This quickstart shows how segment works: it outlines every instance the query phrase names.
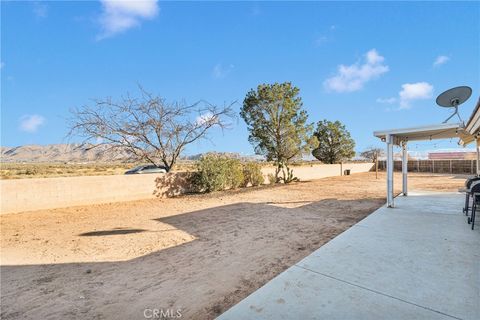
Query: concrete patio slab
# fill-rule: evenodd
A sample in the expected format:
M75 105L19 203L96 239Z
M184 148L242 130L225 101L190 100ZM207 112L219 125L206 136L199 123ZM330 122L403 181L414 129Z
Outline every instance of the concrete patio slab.
M287 319L291 318L326 319L375 319L379 318L400 319L440 319L444 318L465 319L480 319L480 234L479 229L472 231L461 211L464 197L457 193L426 194L411 193L408 197L396 198L396 209L382 207L277 277L222 315L218 319Z
M374 292L294 266L281 274L265 287L249 296L238 305L225 313L219 319L328 319L336 320L357 319L384 319L387 314L389 319L451 319L450 317L431 311L415 305Z

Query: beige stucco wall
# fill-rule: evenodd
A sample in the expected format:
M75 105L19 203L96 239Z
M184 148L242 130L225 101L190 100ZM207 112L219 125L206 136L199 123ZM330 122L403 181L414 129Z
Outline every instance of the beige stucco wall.
M308 180L317 179L334 176L339 176L344 170L349 169L351 170L351 174L356 173L363 172L367 172L373 167L373 163L347 163L343 164L316 164L300 166L292 166L294 176L298 178L303 181ZM262 173L266 176L269 174L274 174L276 168L272 167L266 167L262 168Z
M5 180L0 180L1 214L9 213L83 205L144 199L157 197L177 195L186 192L185 173L171 173L164 175L129 175L95 176L48 178ZM294 175L301 180L308 180L340 175L340 165L313 165L294 167ZM369 171L373 165L368 163L357 163L353 164L343 164L343 170L351 169L352 173ZM267 167L262 170L264 174L274 173L274 167Z

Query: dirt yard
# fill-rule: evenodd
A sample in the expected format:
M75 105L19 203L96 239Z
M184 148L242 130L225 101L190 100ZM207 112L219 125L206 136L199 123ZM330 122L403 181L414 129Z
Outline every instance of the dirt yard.
M159 200L150 200L1 215L1 319L145 319L144 309L179 310L183 319L213 319L272 278L369 214L385 203L385 177L383 173L377 181L374 172L278 186ZM409 180L409 189L455 191L463 184L465 176L412 175ZM395 188L400 191L400 175L397 175Z

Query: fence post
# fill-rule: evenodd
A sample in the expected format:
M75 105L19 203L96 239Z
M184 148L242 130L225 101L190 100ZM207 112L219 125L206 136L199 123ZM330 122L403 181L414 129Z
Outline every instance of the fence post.
M471 169L470 174L473 174L473 168L474 160L471 160Z
M436 172L435 171L435 160L432 160L432 173Z
M450 174L452 174L452 160L449 161L450 169Z

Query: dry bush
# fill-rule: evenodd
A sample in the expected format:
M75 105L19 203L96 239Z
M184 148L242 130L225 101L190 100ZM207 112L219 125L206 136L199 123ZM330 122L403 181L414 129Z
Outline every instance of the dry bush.
M252 186L258 186L264 183L265 180L261 170L262 167L261 164L254 162L248 162L243 164L243 181L242 185L243 187Z

